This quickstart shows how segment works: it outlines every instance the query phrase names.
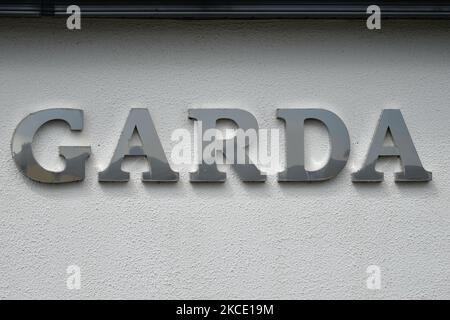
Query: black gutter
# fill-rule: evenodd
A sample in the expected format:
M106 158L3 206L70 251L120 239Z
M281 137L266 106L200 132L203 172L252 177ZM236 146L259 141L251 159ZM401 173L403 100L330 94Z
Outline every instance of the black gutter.
M116 4L121 1L69 1L40 0L36 1L24 1L14 4L0 4L0 16L67 16L66 9L69 4L79 4L82 16L89 17L147 18L189 18L194 19L245 18L364 18L368 16L366 10L369 4L379 4L383 18L450 18L450 1L369 1L279 1L286 4L272 4L277 1L199 1L183 1L188 4L178 4L181 2L159 1L157 5L155 1L125 1L132 4Z

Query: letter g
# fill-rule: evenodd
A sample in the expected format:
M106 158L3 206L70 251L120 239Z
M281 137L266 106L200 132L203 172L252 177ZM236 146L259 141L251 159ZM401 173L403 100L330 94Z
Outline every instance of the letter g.
M65 159L65 169L60 172L49 171L43 168L35 159L32 152L32 144L33 138L41 126L50 121L60 120L66 122L72 131L81 131L83 128L83 111L78 109L70 109L58 108L56 109L49 109L43 110L30 114L21 121L17 127L13 135L11 144L12 154L17 166L22 173L33 180L44 183L65 183L79 181L83 180L85 176L85 160L89 157L91 150L89 146L59 146L59 155Z

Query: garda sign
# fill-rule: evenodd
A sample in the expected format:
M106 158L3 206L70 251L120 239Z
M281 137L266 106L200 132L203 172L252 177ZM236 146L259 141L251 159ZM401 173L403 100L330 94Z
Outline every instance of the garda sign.
M195 165L195 169L190 174L190 182L225 182L227 173L218 170L217 164L229 164L243 182L264 182L268 172L277 171L279 182L311 182L328 180L338 175L347 163L350 152L350 139L345 123L334 113L324 109L278 109L275 116L285 123L285 152L286 164L284 168L278 168L278 145L276 140L271 139L270 158L268 154L267 130L259 129L257 120L250 112L240 109L188 109L188 115L196 124L194 131L193 147L190 133L183 129L175 130L174 134L180 141L172 152L172 162ZM85 176L85 165L91 153L91 146L59 146L59 155L65 159L65 169L58 172L46 170L33 156L32 141L39 128L50 121L61 121L67 124L72 131L81 131L83 127L83 111L78 109L57 108L42 110L28 115L18 124L11 141L12 156L19 170L30 179L44 183L69 183L83 180ZM122 170L122 163L125 157L146 157L150 170L142 173L142 182L177 182L180 176L170 166L149 111L143 108L130 110L109 165L102 171L98 173L98 182L125 182L129 180L129 173ZM395 182L422 182L431 181L432 173L424 169L400 110L396 109L385 109L381 113L378 123L375 128L372 141L368 147L367 156L360 169L350 175L353 182L382 182L385 175L374 168L379 157L400 157L402 170L395 173ZM304 139L304 122L311 119L319 121L327 128L330 142L330 155L326 164L318 170L310 171L305 168ZM226 137L216 127L218 120L229 120L235 123L237 127L232 138ZM131 145L130 141L135 132L141 140L141 145ZM385 138L390 133L394 144L390 146L384 145ZM271 137L278 137L275 128L271 133ZM192 149L196 159L190 159ZM257 152L250 152L256 146ZM261 169L268 164L265 170Z

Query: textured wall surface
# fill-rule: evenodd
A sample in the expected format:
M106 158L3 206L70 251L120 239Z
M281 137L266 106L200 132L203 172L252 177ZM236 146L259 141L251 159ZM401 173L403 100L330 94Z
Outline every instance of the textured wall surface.
M450 185L449 181L450 21L385 21L381 31L367 31L364 21L215 21L83 20L81 32L67 31L62 19L4 19L0 19L0 192L0 298L402 298L450 298ZM139 173L146 168L145 160L127 160L123 167L132 171L130 182L123 184L99 184L96 173L107 166L130 107L148 107L167 153L174 144L169 137L175 128L194 128L187 116L188 108L224 107L245 109L255 114L261 128L284 128L275 116L276 108L326 108L338 114L347 125L352 142L349 163L337 178L320 184L279 184L272 175L265 184L242 184L230 168L226 184L202 185L188 183L188 169L181 169L178 184L142 184ZM63 123L48 124L40 130L34 141L35 156L47 169L63 169L63 162L57 155L58 145L90 145L93 152L87 163L86 178L82 183L54 186L35 183L20 174L11 158L10 141L17 123L29 113L51 107L79 108L85 110L85 127L82 133L71 133ZM394 184L392 174L400 168L398 160L379 161L377 168L385 172L385 183L369 185L352 184L350 174L362 165L379 115L384 108L401 108L424 167L434 173L431 184ZM308 166L313 167L325 161L329 144L325 129L318 124L307 125ZM366 267L377 264L382 270L382 290L366 289ZM82 269L81 290L66 289L67 266L76 264Z

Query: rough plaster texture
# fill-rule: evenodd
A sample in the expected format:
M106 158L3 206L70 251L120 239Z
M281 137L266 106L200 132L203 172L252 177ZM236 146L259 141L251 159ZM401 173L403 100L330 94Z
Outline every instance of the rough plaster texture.
M367 31L364 21L218 21L84 20L81 32L66 31L64 19L0 19L0 139L0 298L315 298L450 298L449 138L450 100L450 21L385 21L381 31ZM333 181L311 184L279 184L272 175L265 184L243 184L229 169L227 183L210 185L189 184L187 170L182 170L177 184L142 184L138 173L145 168L145 161L126 161L125 168L133 171L129 184L98 184L97 172L107 166L130 107L149 107L167 154L173 144L169 134L178 127L192 129L193 124L187 117L187 108L218 107L242 108L253 112L262 128L284 128L275 116L276 108L319 107L333 110L345 121L351 136L351 157L344 171ZM49 124L39 132L34 145L37 158L49 169L63 169L63 162L56 155L58 145L91 145L93 153L88 162L84 183L54 186L34 183L20 174L11 158L10 139L17 123L30 112L51 107L82 108L85 112L85 131L71 134L63 124ZM392 173L400 168L397 160L379 162L378 167L386 173L385 183L369 185L352 185L349 174L361 166L382 108L401 108L425 168L432 171L434 180L427 184L394 184ZM311 168L324 161L328 147L326 132L319 124L308 125L307 141L308 163ZM373 264L382 267L382 290L374 291L366 289L366 267ZM74 263L82 268L82 289L66 290L66 267Z

